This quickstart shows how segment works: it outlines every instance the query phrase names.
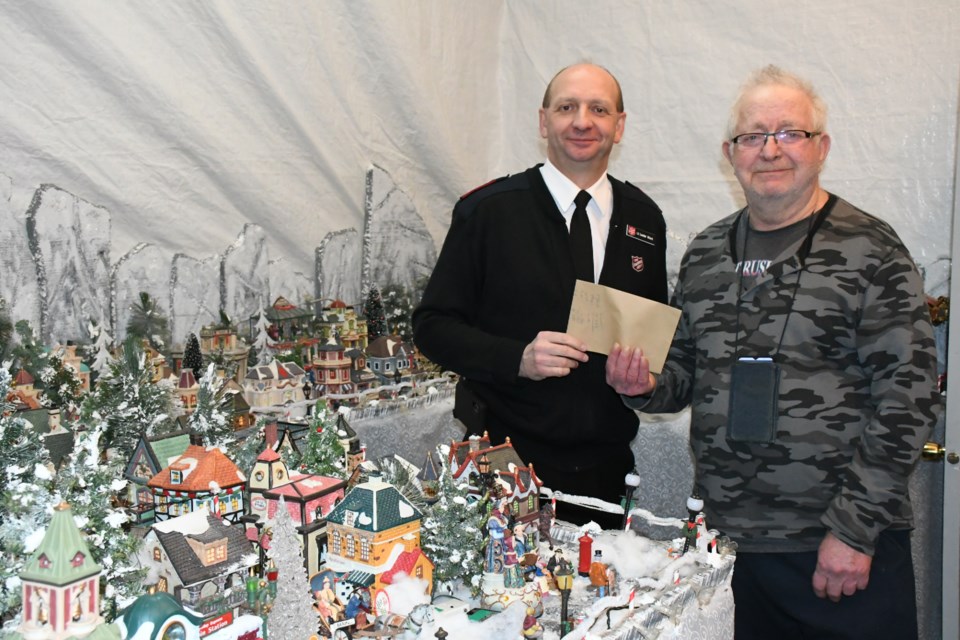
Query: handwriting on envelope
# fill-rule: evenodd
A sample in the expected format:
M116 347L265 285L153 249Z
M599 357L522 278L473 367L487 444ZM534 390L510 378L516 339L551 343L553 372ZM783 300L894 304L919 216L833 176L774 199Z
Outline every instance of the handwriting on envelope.
M567 328L568 333L584 341L589 351L607 355L615 342L622 345L641 348L650 363L650 370L655 373L661 372L680 317L680 310L651 300L599 285L577 280Z

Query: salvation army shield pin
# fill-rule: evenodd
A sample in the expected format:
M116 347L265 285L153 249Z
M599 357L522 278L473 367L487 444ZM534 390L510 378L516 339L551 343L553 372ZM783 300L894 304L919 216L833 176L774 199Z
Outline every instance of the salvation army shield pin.
M632 256L631 259L632 267L634 271L639 272L643 271L644 267L644 260L642 256Z

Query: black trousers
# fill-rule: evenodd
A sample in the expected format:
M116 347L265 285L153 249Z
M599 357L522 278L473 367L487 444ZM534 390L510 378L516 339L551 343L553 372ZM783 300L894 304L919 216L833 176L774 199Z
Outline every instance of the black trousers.
M914 576L910 545L909 531L884 531L879 537L871 567L868 587L852 596L843 596L838 604L827 598L818 598L812 589L812 579L817 560L817 551L795 553L738 553L732 583L735 605L735 640L879 640L916 640L918 634Z

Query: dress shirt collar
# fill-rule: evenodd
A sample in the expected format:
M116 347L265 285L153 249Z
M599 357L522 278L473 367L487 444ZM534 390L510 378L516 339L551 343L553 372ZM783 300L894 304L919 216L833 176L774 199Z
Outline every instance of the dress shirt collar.
M568 224L573 212L575 198L581 189L554 166L548 158L540 168L541 174L547 187ZM596 182L585 190L593 197L587 208L587 212L592 218L609 219L612 212L612 187L605 171Z

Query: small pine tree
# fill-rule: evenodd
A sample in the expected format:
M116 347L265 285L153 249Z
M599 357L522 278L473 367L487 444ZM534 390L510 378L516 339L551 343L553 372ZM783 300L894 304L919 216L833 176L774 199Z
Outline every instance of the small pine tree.
M364 314L367 319L368 337L370 341L387 334L386 322L383 302L380 290L375 284L369 288L364 307Z
M266 316L265 310L261 308L258 320L254 327L258 332L251 349L257 353L257 360L259 364L268 364L271 360L273 356L273 348L276 342L269 334L270 323Z
M48 365L40 371L43 387L42 396L44 400L44 404L49 407L59 408L64 415L77 415L83 396L82 386L73 369L65 365L62 359L56 355L48 357Z
M441 470L437 501L430 507L422 525L422 547L425 553L434 563L434 580L436 584L449 583L459 580L469 587L474 595L478 595L483 569L483 558L484 536L483 515L479 513L475 502L468 499L469 486L455 482L446 456L441 453Z
M14 330L14 326L9 314L6 301L0 295L0 363L4 362L7 358L8 353L12 350L12 341Z
M411 343L413 334L411 319L415 304L412 294L405 287L399 284L391 284L384 288L382 296L389 333L400 336L404 342Z
M269 614L267 625L270 637L296 639L306 639L316 635L319 625L319 616L317 611L311 604L312 600L309 581L294 523L282 497L273 522L273 531L268 556L274 563L278 571L276 596Z
M311 420L310 429L303 447L303 452L299 460L294 461L293 468L299 468L302 472L340 478L345 478L346 473L345 452L337 436L336 423L337 414L330 412L318 405L319 409L315 413Z
M216 373L212 362L200 380L196 406L188 418L188 424L191 430L203 436L203 442L208 446L217 446L226 447L233 439L233 431L230 418L224 410L222 400L223 380Z
M200 376L203 365L203 360L199 341L195 333L190 333L187 340L182 364L183 368L188 368L192 370L196 376Z
M121 460L128 461L141 434L157 435L174 431L172 386L168 381L152 382L150 369L146 364L145 354L136 338L128 338L124 343L122 357L110 365L108 372L101 377L94 391L86 396L81 407L81 422L88 425L102 422L105 426L100 445L104 451L113 449Z
M35 532L43 528L48 518L47 511L51 506L52 476L49 470L50 458L42 439L31 424L13 413L13 406L5 400L11 387L11 375L5 368L0 367L0 451L4 452L3 462L0 466L0 618L3 622L0 637L6 637L4 632L12 633L19 623L22 594L19 576L30 556L26 541Z
M20 320L15 323L15 328L18 338L18 343L11 351L16 358L20 367L36 379L40 379L40 373L46 365L46 352L43 345L39 343L28 321Z
M95 353L94 359L90 366L91 370L97 374L101 375L108 370L110 365L114 360L113 356L110 350L113 341L111 337L102 326L98 326L94 329L95 333L94 349Z
M57 495L55 499L57 503L64 500L71 504L73 514L82 524L81 529L85 535L95 561L103 567L103 578L106 586L103 603L103 614L108 619L114 619L120 611L142 593L142 585L146 570L141 568L137 556L142 542L139 537L124 530L132 516L116 501L116 496L124 491L128 481L122 478L122 465L127 459L106 460L102 459L99 441L105 425L101 423L86 429L73 428L76 434L73 453L65 466L58 471L55 481Z
M165 350L170 341L168 326L168 321L158 303L146 292L141 291L139 295L139 302L130 306L131 315L126 328L127 337L135 337L142 340L147 340L151 346L161 352Z

